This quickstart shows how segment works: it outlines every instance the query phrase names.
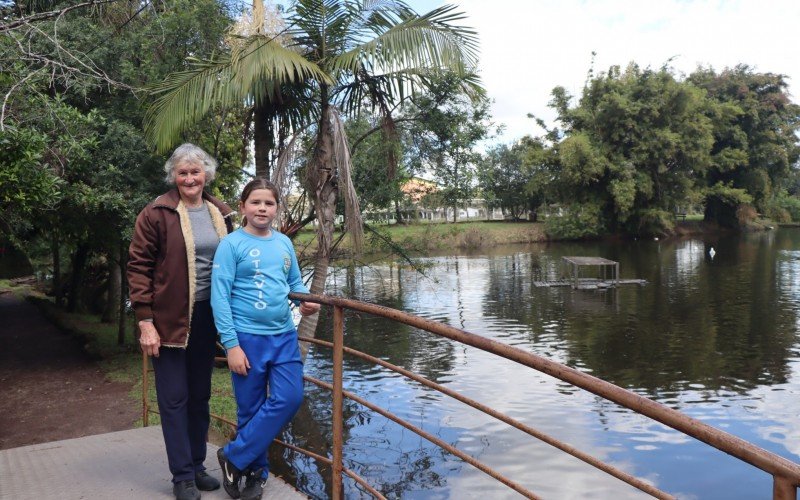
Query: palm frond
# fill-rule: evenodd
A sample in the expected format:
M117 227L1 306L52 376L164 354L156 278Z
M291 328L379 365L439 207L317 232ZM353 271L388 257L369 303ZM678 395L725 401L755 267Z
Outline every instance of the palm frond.
M486 91L482 84L480 77L476 72L470 72L469 73L458 75L458 90L469 98L474 102L486 98ZM432 79L442 78L442 72L428 68L410 68L401 72L390 74L400 78L401 73L403 80L413 81L417 86L430 87Z
M459 73L467 73L477 66L478 54L478 36L475 30L454 24L466 18L464 14L454 10L455 6L445 5L426 14L405 19L373 39L357 46L343 53L331 61L330 72L345 71L356 72L365 58L370 59L387 71L393 71L407 67L425 67L455 71Z
M155 145L159 151L165 152L176 142L181 131L199 121L215 105L230 106L250 99L260 102L275 98L282 84L312 79L328 83L331 79L316 65L295 52L283 47L273 38L262 35L255 35L247 38L247 42L234 50L232 57L222 57L214 61L190 61L192 67L188 70L171 74L167 79L149 89L151 95L158 96L146 112L145 119L145 136L150 143Z
M315 64L311 62L298 53L281 45L273 37L261 35L255 35L248 38L248 42L235 50L232 56L232 65L234 69L234 84L238 87L244 89L250 89L256 93L260 89L268 91L282 84L311 79L330 84L332 80ZM269 95L261 97L272 97Z
M190 61L191 66L188 70L174 73L162 82L148 88L150 95L157 96L146 112L144 119L145 138L151 144L155 145L159 152L165 152L177 141L180 132L198 121L215 105L227 105L243 97L230 83L232 71L231 62L228 58L222 58L215 61Z
M293 6L294 14L288 18L289 28L287 32L295 40L298 45L308 50L310 59L322 64L331 56L343 52L352 31L351 27L354 21L354 11L349 7L349 3L341 0L299 0Z
M363 245L363 223L358 200L351 173L352 164L347 136L342 119L337 110L330 112L333 135L333 147L335 167L339 177L339 190L345 204L345 231L349 234L354 250L357 254L361 252Z

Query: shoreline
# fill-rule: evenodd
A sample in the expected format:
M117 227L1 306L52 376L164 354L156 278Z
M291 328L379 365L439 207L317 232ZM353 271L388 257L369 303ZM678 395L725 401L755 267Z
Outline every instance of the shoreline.
M394 254L410 257L417 257L450 251L474 251L507 244L551 243L576 241L635 240L634 236L613 233L589 240L556 239L547 236L544 222L474 221L466 221L454 223L429 223L402 225L380 226L365 234L362 256L372 256L384 254ZM779 227L800 227L800 224L778 224L767 221L756 222L743 229L730 229L700 220L677 221L671 234L658 237L663 240L704 235L712 236L739 231L744 232L768 231ZM316 250L315 235L309 231L295 238L295 247L301 258L312 259ZM347 259L353 257L352 244L345 238L334 253L333 259Z

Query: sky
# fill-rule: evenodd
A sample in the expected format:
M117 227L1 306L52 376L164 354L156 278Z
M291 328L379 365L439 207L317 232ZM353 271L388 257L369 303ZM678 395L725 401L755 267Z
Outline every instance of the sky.
M670 64L678 73L689 74L699 65L709 66L718 71L744 63L760 71L787 75L793 102L800 102L800 0L453 0L446 2L435 0L412 0L408 2L421 14L445 3L457 5L468 17L461 24L475 28L480 36L480 73L489 97L494 100L492 111L496 123L504 123L506 128L499 141L509 143L527 134L538 135L544 132L526 114L531 113L552 124L556 114L547 106L553 87L563 86L574 96L579 96L595 51L594 72L606 71L612 65L626 66L632 61L643 67L659 68L672 58Z

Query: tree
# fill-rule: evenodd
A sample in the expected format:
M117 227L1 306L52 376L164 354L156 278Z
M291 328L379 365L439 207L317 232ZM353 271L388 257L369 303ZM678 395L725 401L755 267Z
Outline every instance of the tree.
M797 133L800 122L800 106L791 102L788 93L788 86L784 76L770 73L756 73L748 66L740 65L717 74L711 69L700 68L689 77L689 81L708 92L709 97L718 103L711 116L714 126L714 140L711 152L712 162L703 179L708 189L705 207L705 218L734 228L741 223L736 215L740 206L753 203L758 211L765 212L782 187L790 183L792 166L796 164L800 155Z
M572 201L596 209L597 223L607 230L622 230L635 234L656 234L669 231L673 224L673 215L677 207L682 206L695 188L695 179L706 171L711 163L712 127L709 108L714 105L706 99L703 91L686 82L678 81L666 66L659 70L643 69L632 63L623 71L615 66L589 81L577 106L570 109L570 97L563 88L554 88L551 106L555 108L564 127L564 137L557 145L560 182L564 183Z
M489 208L500 208L515 219L521 219L527 210L533 221L537 220L538 208L545 200L545 194L550 184L550 175L547 161L549 151L541 140L526 136L509 146L502 144L488 151L479 171L479 184Z
M414 170L431 172L441 186L437 194L445 206L451 208L453 215L453 223L457 221L458 208L473 198L476 185L475 180L477 167L482 157L476 150L478 143L489 136L491 126L488 100L481 94L469 94L463 91L463 80L456 74L448 74L433 80L426 93L413 100L412 112L416 117L410 133L412 149L411 153Z
M120 321L120 342L124 333L124 270L127 245L136 212L163 189L163 158L151 154L141 132L142 110L134 88L163 78L166 73L181 65L187 55L205 56L218 49L229 19L221 3L211 0L169 0L157 3L122 0L97 2L27 2L18 9L2 10L0 49L0 94L3 98L0 140L0 160L2 209L10 228L0 227L0 231L12 233L28 252L43 247L35 242L45 240L51 257L53 281L57 299L68 298L68 308L98 310L102 301L94 301L99 291L105 290L104 319ZM240 114L215 108L213 118L187 131L185 137L214 152L220 161L218 177L234 186L241 177L242 141L231 133L242 129ZM14 189L17 183L25 183L25 192Z
M387 175L387 165L397 163L397 158L402 158L402 136L407 136L399 126L397 133L399 140L387 140L386 135L380 133L382 129L381 118L363 110L356 116L346 121L345 128L348 137L353 138L351 159L353 184L359 198L359 204L363 209L384 210L392 209L404 196L400 186L411 177L404 165L398 163L397 170L391 175ZM343 212L341 205L338 212Z
M200 119L215 105L249 102L263 117L254 117L257 173L266 174L266 167L259 168L260 144L280 144L281 132L313 127L315 146L306 169L306 187L317 217L318 248L311 292L323 293L332 248L335 214L340 188L348 208L347 229L358 242L361 229L357 199L352 187L348 146L341 118L342 114L353 114L366 107L375 111L387 120L386 132L392 131L390 111L395 104L404 100L414 88L425 86L431 72L448 69L464 74L475 65L477 39L474 31L452 24L464 18L450 6L441 7L423 15L418 15L400 0L373 4L347 0L299 0L287 14L285 23L277 22L270 32L264 21L262 3L258 0L254 4L254 29L241 38L230 54L211 61L196 62L192 70L175 74L157 89L159 96L150 109L146 125L149 137L163 148L170 144L181 130ZM318 318L314 315L303 319L300 335L313 336Z

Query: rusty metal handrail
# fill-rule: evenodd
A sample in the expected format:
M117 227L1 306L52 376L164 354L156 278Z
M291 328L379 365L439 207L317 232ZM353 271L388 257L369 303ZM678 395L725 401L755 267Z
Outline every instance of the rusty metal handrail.
M590 375L526 351L447 325L422 318L391 308L334 296L290 293L292 299L318 303L334 307L335 314L334 323L334 382L337 376L336 371L341 369L341 358L337 367L335 352L342 348L343 322L341 309L350 309L387 318L411 326L475 347L537 370L574 385L664 424L773 475L773 499L795 499L797 488L800 483L800 465L761 448L738 437L687 416L676 410ZM334 383L334 400L341 394ZM334 488L334 499L339 498L340 490ZM342 417L333 412L334 428L336 419ZM341 434L334 433L334 441L341 438Z
M534 494L496 473L483 464L419 429L357 396L343 390L343 353L348 353L383 366L476 408L578 458L591 465L655 497L670 498L668 494L593 457L453 391L397 366L344 346L344 308L390 319L477 348L542 372L588 391L659 422L733 456L773 475L773 499L796 499L797 488L800 483L800 465L654 401L582 372L523 350L453 327L383 306L332 296L291 293L290 298L332 306L334 310L333 342L302 338L301 340L333 348L333 384L328 384L309 377L303 378L333 392L332 422L333 440L332 459L327 458L275 439L278 444L332 465L332 498L336 500L343 496L342 474L348 475L377 498L384 498L354 472L343 466L343 432L342 397L348 397L406 427L470 463L526 496L536 498ZM148 426L148 413L159 413L150 407L147 397L148 387L148 357L143 355L143 424ZM235 428L236 424L220 416L211 414L213 418L222 421Z
M442 440L387 411L348 391L342 391L341 394L351 400L355 401L424 438L482 471L528 498L533 499L541 498L535 494L516 482L505 477L484 464ZM336 394L333 385L310 377L306 377L307 380L320 387L327 389Z
M656 498L662 499L675 498L650 484L569 445L521 422L433 381L386 361L348 347L344 347L344 352L353 356L383 367L400 374L425 386L451 397L538 439L620 480ZM314 338L304 338L303 340L323 347L334 348L334 343ZM319 382L306 375L305 379L320 386Z

